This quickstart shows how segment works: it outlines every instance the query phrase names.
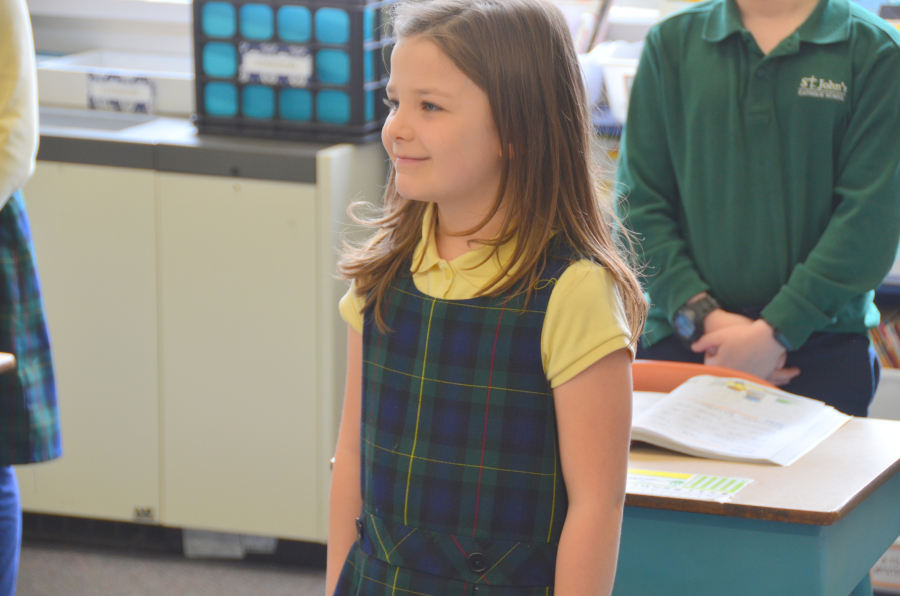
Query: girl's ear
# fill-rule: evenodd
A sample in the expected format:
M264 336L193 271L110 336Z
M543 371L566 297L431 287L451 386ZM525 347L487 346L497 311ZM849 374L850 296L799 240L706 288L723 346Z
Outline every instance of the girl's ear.
M514 159L515 155L514 149L512 144L509 144L508 147L509 155L510 159ZM502 150L499 152L502 158Z

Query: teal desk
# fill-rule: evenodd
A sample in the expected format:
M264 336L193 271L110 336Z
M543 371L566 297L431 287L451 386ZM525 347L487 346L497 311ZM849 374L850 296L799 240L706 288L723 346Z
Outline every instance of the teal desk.
M788 468L699 459L636 443L632 448L628 467L640 469L749 478L756 481L737 493L730 504L628 494L626 502L614 596L848 596L858 584L867 588L869 570L900 534L900 422L871 419L854 419Z

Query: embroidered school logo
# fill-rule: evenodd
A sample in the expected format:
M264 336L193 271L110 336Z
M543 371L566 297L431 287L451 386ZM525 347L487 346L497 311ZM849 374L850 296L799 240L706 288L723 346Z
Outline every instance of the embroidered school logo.
M840 101L844 101L848 90L847 85L843 82L836 83L831 80L826 80L813 76L802 78L798 90L798 95L802 97L815 97Z

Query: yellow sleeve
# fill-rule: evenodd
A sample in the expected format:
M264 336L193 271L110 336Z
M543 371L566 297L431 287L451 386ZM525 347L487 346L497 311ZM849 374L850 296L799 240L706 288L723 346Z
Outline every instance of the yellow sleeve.
M347 292L341 299L339 303L339 311L343 320L355 330L362 335L363 331L363 323L364 319L363 310L365 299L355 293L355 282L353 282Z
M625 314L612 277L602 266L583 260L569 266L560 277L550 297L542 330L541 349L545 373L553 388L566 382L605 356L619 349L629 347L630 333ZM634 359L634 346L630 350Z
M33 173L39 138L38 125L38 106L34 49L28 8L25 0L0 0L0 209L4 205L10 195L21 187Z

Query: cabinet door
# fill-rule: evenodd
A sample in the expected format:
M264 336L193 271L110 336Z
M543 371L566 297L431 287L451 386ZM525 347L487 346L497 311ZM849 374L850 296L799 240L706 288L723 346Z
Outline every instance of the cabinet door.
M23 510L106 519L153 521L159 518L159 439L155 174L145 170L39 162L34 175L23 191L30 219L53 351L61 419L64 456L54 462L18 468Z
M163 523L167 525L312 540L317 538L317 367L318 361L316 291L320 258L317 250L315 186L175 174L158 174L157 185L160 204L161 361L163 429Z

